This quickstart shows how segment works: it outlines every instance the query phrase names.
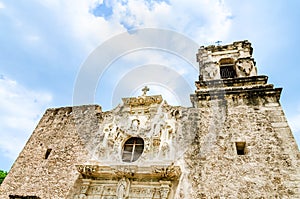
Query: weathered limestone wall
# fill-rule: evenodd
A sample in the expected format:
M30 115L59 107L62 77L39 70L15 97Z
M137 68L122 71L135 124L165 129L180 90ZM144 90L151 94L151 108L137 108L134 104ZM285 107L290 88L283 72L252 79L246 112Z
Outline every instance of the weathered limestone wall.
M188 152L185 160L190 170L190 179L193 186L191 193L190 198L300 198L300 180L299 159L300 155L296 144L279 103L271 97L262 96L262 97L255 96L255 101L250 98L240 99L238 103L232 95L226 95L225 100L201 101L201 107L199 107L200 117L200 123L198 135L190 151ZM245 155L237 155L236 146L235 142L246 142L245 151Z
M51 109L47 110L1 187L1 193L0 198L8 198L8 195L37 196L43 199L56 198L100 197L102 193L108 197L115 195L119 181L124 176L131 182L130 198L134 196L148 198L147 194L154 194L156 198L299 198L299 152L277 98L273 96L263 96L253 99L246 97L237 99L235 95L227 94L224 99L204 100L198 100L198 108L175 107L164 104L159 104L148 112L147 117L142 113L132 114L122 106L111 111L102 113L99 106L86 106L70 108ZM121 155L124 142L129 136L140 136L147 142L155 144L144 152L139 160L134 163L125 163L118 159ZM100 169L81 175L75 165L90 165ZM237 155L236 142L245 142L245 155ZM165 141L169 142L169 147L175 149L166 152L174 152L164 156L160 156ZM104 150L100 149L106 138L111 140ZM141 127L132 126L134 119L139 119ZM45 152L51 148L50 156L45 160ZM169 140L164 136L164 132L171 132ZM179 172L172 170L173 166L181 168ZM165 197L161 195L163 190L167 190ZM153 132L153 136L149 137L149 132ZM104 173L108 167L110 173ZM109 136L105 138L107 131Z
M229 45L201 47L197 55L200 66L200 74L195 93L191 97L193 107L177 107L166 104L160 95L146 96L147 88L142 96L123 99L123 104L108 112L102 112L99 106L94 105L53 109L47 110L43 117L0 188L0 198L8 199L8 195L29 196L37 196L43 199L57 199L66 198L70 199L121 198L189 199L198 198L300 198L300 154L279 102L281 89L267 83L268 76L258 76L250 42L240 41ZM136 144L130 143L125 151L126 142L132 138L143 141L142 151L133 151ZM132 161L134 156L137 152L138 158ZM124 158L129 155L131 160Z
M88 142L88 138L84 138L82 135L92 136L95 129L98 129L99 122L97 121L101 114L99 106L89 106L60 108L47 110L37 126L29 140L11 169L7 177L1 186L0 195L0 199L7 199L8 195L31 196L37 196L44 199L58 199L65 198L69 190L73 185L79 175L75 167L76 164L85 162L88 158L88 154L84 145ZM46 160L45 156L47 149L53 149ZM73 116L76 111L76 120Z

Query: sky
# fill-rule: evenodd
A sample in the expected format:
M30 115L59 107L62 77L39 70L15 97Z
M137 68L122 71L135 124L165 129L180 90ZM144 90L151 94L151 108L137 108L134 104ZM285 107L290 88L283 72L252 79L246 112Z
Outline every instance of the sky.
M99 55L105 44L114 44L114 52L120 52L114 55L112 62L102 67L101 75L97 79L91 103L101 104L104 110L109 110L121 102L122 95L141 95L140 89L145 85L149 85L151 94L163 94L168 103L187 105L186 98L182 99L184 92L178 83L183 83L189 91L193 91L194 82L198 78L194 45L215 45L216 40L226 44L241 40L250 40L254 49L254 56L259 75L269 75L269 82L277 87L283 87L280 101L299 146L300 143L300 95L299 91L300 69L297 62L300 56L300 24L300 1L286 0L263 1L259 0L147 0L35 0L0 0L0 169L8 171L12 165L47 108L69 106L74 104L74 94L77 90L76 84L85 65L94 57ZM191 63L181 57L166 50L141 48L141 43L136 44L124 38L137 34L136 30L141 28L161 29L175 36L180 35L191 43L192 56L195 60ZM151 39L159 45L162 35L156 35ZM129 46L131 50L122 54L121 50ZM147 75L156 70L162 72L152 75ZM134 77L134 86L127 83ZM172 77L178 78L178 82L172 82ZM148 77L157 77L151 81Z

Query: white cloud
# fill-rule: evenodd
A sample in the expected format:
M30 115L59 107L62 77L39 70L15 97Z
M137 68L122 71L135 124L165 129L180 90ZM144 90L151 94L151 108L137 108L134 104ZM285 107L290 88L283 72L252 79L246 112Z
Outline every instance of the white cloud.
M169 3L163 2L152 2L152 6L149 6L149 1L142 1L128 0L126 4L120 0L112 2L113 12L112 21L125 24L125 26L138 28L143 27L165 28L174 30L188 35L198 41L205 42L214 42L227 36L231 23L230 19L231 14L222 1L217 0L213 1L203 0L202 1L196 0L189 0L185 1L177 0L170 0Z
M89 52L102 42L116 35L125 31L129 28L141 28L146 27L170 29L187 35L199 42L204 43L209 43L221 40L228 35L231 24L230 18L231 14L223 2L219 0L207 1L209 0L189 0L185 1L177 0L171 0L167 3L163 1L145 1L127 0L125 4L123 0L104 1L113 12L111 16L107 18L94 16L91 11L95 7L104 2L99 0L87 0L89 1L74 0L60 1L56 0L48 1L36 1L40 4L50 10L56 17L58 23L64 24L63 27L69 34L77 40L77 44L79 44Z
M50 1L38 1L37 2L51 11L56 19L58 23L63 24L61 32L67 32L70 37L74 38L78 47L83 49L88 52L92 51L95 47L108 38L115 34L120 33L126 31L119 23L115 23L112 21L107 21L103 18L94 16L91 12L91 8L99 1L95 0L90 0L84 1L80 0L76 0L58 1L59 0Z
M288 118L289 124L293 133L297 143L298 143L298 147L300 147L300 109L299 107L297 113L294 114L296 115L291 116Z
M5 7L4 3L0 1L0 9L6 8Z
M37 35L28 35L26 38L27 42L32 43L34 43L39 41L42 39Z
M300 113L297 114L299 115L296 115L290 118L290 123L291 127L294 132L300 132Z
M1 135L0 144L0 150L4 152L3 154L13 159L15 158L22 148L28 137L32 132L46 107L50 102L52 98L50 94L46 92L33 91L22 86L15 81L3 76L0 76L0 137Z

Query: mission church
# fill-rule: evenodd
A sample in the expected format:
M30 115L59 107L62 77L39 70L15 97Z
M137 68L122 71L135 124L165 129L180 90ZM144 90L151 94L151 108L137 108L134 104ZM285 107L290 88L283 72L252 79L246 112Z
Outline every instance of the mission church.
M256 62L252 56L253 50L251 43L246 40L226 45L201 46L197 54L199 65L199 78L195 83L195 92L190 95L192 107L171 106L159 95L147 95L148 88L144 88L141 96L124 98L119 106L109 111L103 112L100 105L88 105L47 109L1 186L0 191L0 199L139 199L208 198L300 198L300 167L299 163L300 153L279 101L282 89L269 84L267 76L257 74Z

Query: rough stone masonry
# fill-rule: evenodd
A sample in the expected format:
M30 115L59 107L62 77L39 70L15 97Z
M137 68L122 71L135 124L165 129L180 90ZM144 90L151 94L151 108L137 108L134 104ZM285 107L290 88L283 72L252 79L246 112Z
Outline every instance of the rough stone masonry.
M170 106L160 95L148 96L146 87L142 96L123 98L123 102L111 111L103 112L99 105L89 105L48 109L42 118L2 184L0 191L0 199L60 199L64 198L81 199L131 199L214 198L300 198L300 178L299 151L279 101L281 89L267 83L268 76L257 75L257 68L252 53L251 43L246 40L232 43L228 45L200 47L196 57L199 63L199 80L195 82L196 88L195 93L190 96L192 107Z

